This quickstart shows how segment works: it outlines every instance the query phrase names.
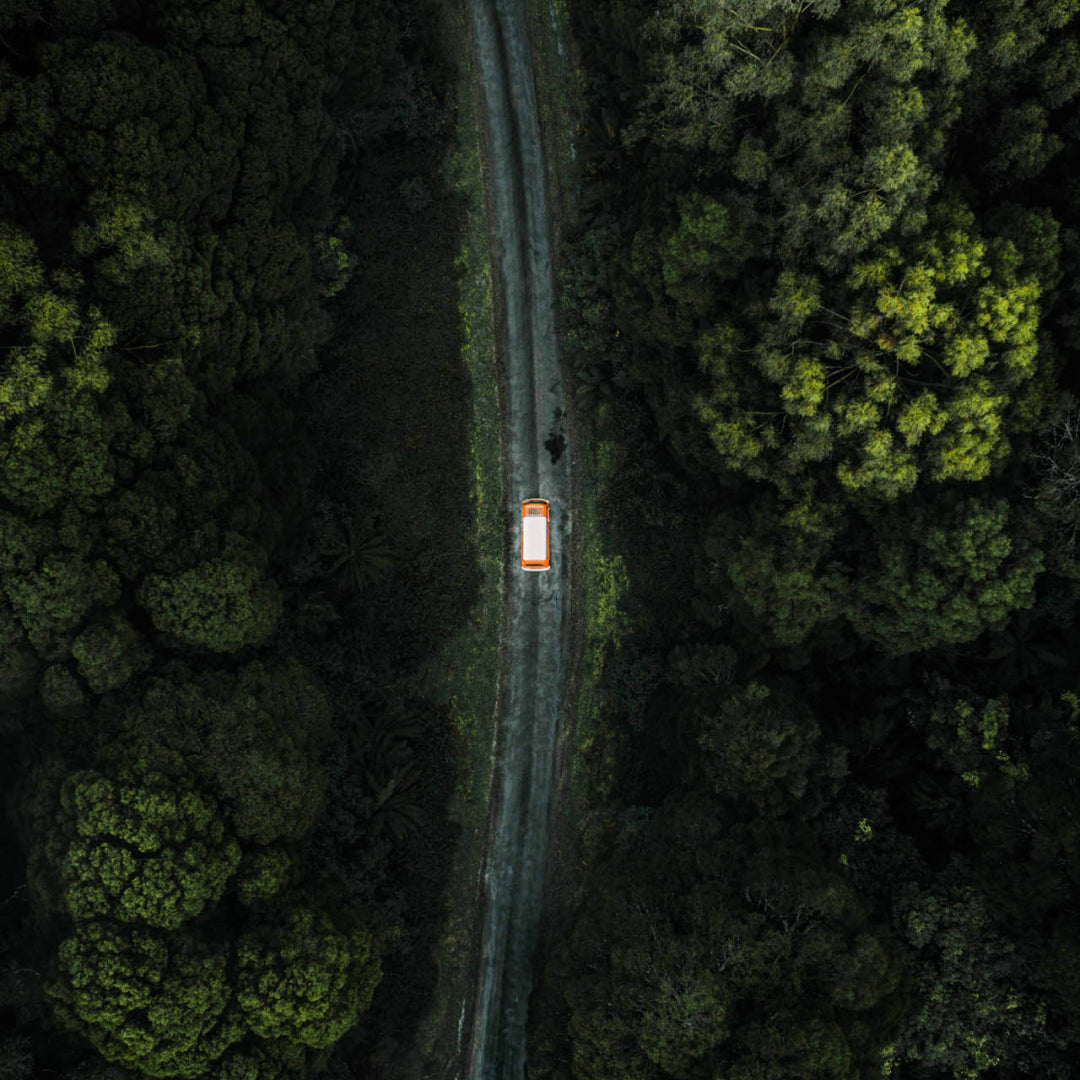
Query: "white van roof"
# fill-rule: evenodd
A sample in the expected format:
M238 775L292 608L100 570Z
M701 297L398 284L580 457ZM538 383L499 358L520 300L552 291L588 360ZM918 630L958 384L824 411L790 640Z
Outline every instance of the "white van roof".
M548 523L543 515L526 515L523 524L524 531L523 540L523 558L529 562L546 560L547 555L546 529Z

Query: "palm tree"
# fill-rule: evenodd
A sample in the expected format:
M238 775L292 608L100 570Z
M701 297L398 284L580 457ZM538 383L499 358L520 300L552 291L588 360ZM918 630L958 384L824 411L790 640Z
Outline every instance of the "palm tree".
M1024 681L1045 679L1050 673L1050 669L1062 670L1069 666L1066 657L1069 648L1063 649L1065 628L1061 625L1059 613L1049 606L1019 611L1005 629L989 637L986 650L982 655L985 660L995 662L996 677L1010 687Z
M341 522L331 524L320 547L321 554L333 561L323 572L325 577L333 578L338 587L349 592L360 592L383 577L398 559L397 555L372 522L360 529L351 517Z
M382 782L368 773L366 778L374 803L370 819L373 830L377 833L384 829L388 830L395 840L399 840L422 825L422 813L418 802L421 789L421 773L415 762L405 762L394 768L389 780Z
M419 720L402 709L389 707L373 695L368 695L365 700L359 701L348 727L348 734L351 756L364 760L367 769L377 772L386 771L410 759L412 755L411 742L423 735L423 728Z

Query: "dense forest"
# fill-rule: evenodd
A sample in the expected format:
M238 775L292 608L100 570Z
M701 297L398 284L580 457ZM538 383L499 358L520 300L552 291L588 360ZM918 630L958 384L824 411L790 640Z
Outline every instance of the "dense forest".
M588 101L579 136L580 189L560 254L563 353L575 376L579 436L613 443L616 465L602 495L607 542L627 560L631 632L604 658L605 724L585 757L598 791L547 914L530 1014L529 1080L784 1080L1070 1078L1080 1048L1080 283L1080 0L568 0ZM0 0L0 1080L415 1078L415 1027L429 1002L454 830L445 822L454 748L421 673L475 595L466 450L468 402L454 287L460 209L440 177L452 131L453 63L434 0ZM444 563L426 558L434 519L456 538Z
M247 1080L314 1075L408 1075L405 1047L434 982L430 960L453 837L444 822L448 783L445 717L427 699L417 672L469 599L471 558L464 542L435 591L419 504L468 529L464 450L444 432L465 422L468 382L430 378L433 357L458 358L453 262L457 248L456 204L437 180L453 121L446 91L454 79L434 5L423 0L2 0L0 14L0 773L4 796L0 893L0 1078L212 1077Z
M531 1017L530 1080L729 1080L1071 1076L1080 1057L1080 502L1080 179L1080 4L1073 0L570 0L572 25L588 88L581 143L580 214L561 255L565 347L592 432L618 446L606 493L611 547L627 557L634 633L606 658L607 734L590 749L594 774L616 762L612 793L582 826L582 874L550 917Z

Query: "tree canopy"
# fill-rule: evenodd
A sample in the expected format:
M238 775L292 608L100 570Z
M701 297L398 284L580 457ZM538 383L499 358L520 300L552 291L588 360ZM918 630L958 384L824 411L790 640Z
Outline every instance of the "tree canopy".
M57 1010L88 1038L106 1058L153 1077L202 1077L228 1047L243 1038L244 1026L237 1014L227 973L227 956L179 934L163 937L153 931L100 919L77 922L74 934L60 945L61 982L54 992Z
M431 951L454 827L442 814L446 770L419 767L418 743L444 731L433 706L416 706L413 673L435 653L473 583L465 546L438 595L399 551L421 546L427 522L399 515L398 504L423 505L430 490L465 529L473 505L442 440L391 486L369 465L387 456L376 419L397 413L397 353L441 358L419 414L410 396L409 439L466 419L454 292L459 202L445 183L443 161L456 116L450 38L430 1L161 0L152 4L23 0L0 6L0 783L5 788L0 924L0 1074L20 1080L28 1069L83 1080L168 1076L301 1080L323 1069L346 1032L361 1028L345 1052L355 1063L400 1041L413 1015L396 1003ZM362 1023L384 966L401 976L371 1023ZM406 929L396 960L383 956L389 926ZM412 851L421 823L437 854ZM280 961L279 947L294 951L305 979Z
M286 922L268 931L256 931L240 941L237 954L237 1005L252 1031L266 1039L288 1039L320 1050L330 1046L355 1024L358 1014L368 1008L381 975L378 955L369 929L359 925L346 933L335 928L326 916L306 908L293 908Z
M220 899L226 883L240 861L240 848L234 839L226 837L224 824L213 802L193 791L175 787L165 776L137 769L124 769L113 780L93 772L74 773L65 780L60 806L69 816L74 835L61 864L69 913L76 920L104 917L174 930Z
M569 5L585 76L575 181L562 257L563 348L577 380L575 407L598 451L582 451L598 477L602 544L625 560L632 629L597 644L600 704L579 712L573 792L562 796L560 853L530 1026L529 1071L542 1080L807 1077L978 1078L1030 1073L1071 1077L1080 1033L1074 843L1066 823L1077 812L1078 540L1077 288L1079 196L1070 168L1076 152L1080 3L1075 0L663 0Z
M831 289L818 275L782 270L767 305L773 318L765 321L756 339L729 322L707 331L699 341L699 362L712 387L694 405L725 466L770 483L789 499L810 491L818 499L863 497L888 502L912 491L918 482L982 481L1009 454L1009 433L1030 428L1045 406L1046 392L1030 385L1037 373L1040 279L1022 272L1023 258L1014 241L998 237L988 243L974 233L975 216L959 202L932 205L927 229L914 244L877 246Z

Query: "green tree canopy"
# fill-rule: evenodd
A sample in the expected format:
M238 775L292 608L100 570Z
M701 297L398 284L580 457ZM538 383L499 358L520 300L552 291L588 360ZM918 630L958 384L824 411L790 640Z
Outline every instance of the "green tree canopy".
M895 226L917 232L941 162L944 135L958 114L957 103L975 39L965 21L948 10L946 0L797 0L741 0L721 5L695 0L658 6L644 24L648 76L642 100L626 137L631 144L643 138L723 164L764 204L756 227L762 242L785 258L809 254L831 271L844 265Z
M741 536L732 540L727 522L717 520L702 546L707 557L725 566L738 599L781 645L802 642L817 626L841 616L840 601L848 587L843 565L828 556L838 531L835 508L819 505L812 508L809 501L786 510L777 499L766 493L752 509L749 521Z
M213 799L180 785L157 773L135 768L121 770L114 778L92 771L80 771L68 776L61 791L61 805L73 834L60 866L68 911L77 920L99 917L173 930L219 900L228 879L240 863L240 848L228 835Z
M0 511L0 589L36 651L45 659L60 659L69 653L73 632L94 607L113 605L120 597L119 579L105 559L89 561L81 553L59 545L56 531L44 522L33 523L6 511Z
M822 765L816 745L821 732L809 709L790 695L755 681L723 699L716 712L703 716L698 737L706 775L717 794L750 799L761 812L777 812L804 794L814 769Z
M326 153L332 130L324 103L352 49L351 3L319 4L298 13L276 12L274 5L217 0L196 10L170 3L140 13L140 33L63 33L40 43L30 76L0 81L0 103L13 120L4 138L2 163L26 188L48 192L43 225L67 233L97 297L156 342L180 342L188 360L219 388L276 369L305 368L321 325L311 263L314 236L325 228L335 155ZM113 20L98 16L101 29Z
M346 932L335 927L327 916L305 908L294 908L284 923L269 930L253 932L242 939L237 952L237 1004L253 1032L266 1039L285 1038L319 1049L329 1047L354 1025L360 1012L365 1011L382 976L379 954L370 931L360 923Z
M1028 543L1005 502L987 503L971 498L958 502L938 524L921 505L908 514L903 531L883 529L877 552L859 565L845 612L856 632L894 655L941 643L956 644L973 640L985 629L1002 625L1009 615L1032 604L1035 579L1043 567L1043 554Z
M791 824L732 824L717 801L698 792L672 795L648 823L625 824L611 857L593 868L573 931L554 951L559 983L567 1002L574 1077L607 1079L668 1077L805 1075L855 1078L874 1065L880 1049L872 1032L889 1032L888 1012L900 987L901 970L887 932L867 925L861 899L841 877L783 839Z
M781 514L779 502L763 498L741 540L730 541L731 525L718 521L703 547L714 560L732 549L726 571L739 599L756 622L782 645L802 642L818 628L842 618L864 639L893 655L971 641L1033 603L1035 582L1045 563L1030 523L1001 500L956 497L948 491L940 499L898 503L882 514L828 519L828 508L812 509L808 503Z
M215 1066L212 1075L214 1080L306 1080L309 1074L307 1062L307 1047L285 1039L266 1040L249 1037L229 1048Z
M48 990L59 1016L81 1033L107 1058L149 1077L201 1077L225 1050L242 1038L246 1030L235 1009L226 955L184 935L167 935L106 920L78 921L73 932L59 947L59 974Z
M928 231L912 242L878 246L854 266L839 289L827 279L790 270L781 270L769 306L776 318L755 325L752 337L731 322L712 329L700 338L700 364L712 387L694 405L725 467L767 481L792 500L805 490L809 477L832 472L842 497L860 496L889 501L912 491L919 482L977 481L984 478L1009 454L1009 432L1030 429L1047 404L1046 390L1038 376L1039 278L1023 270L1023 256L1013 240L980 238L971 211L954 199L933 206Z
M132 625L119 614L115 613L104 621L88 627L74 640L72 654L78 664L79 672L94 693L101 694L125 685L136 671L145 667L149 661L149 653Z
M284 666L269 668L254 661L235 674L211 673L194 676L185 668L177 668L172 678L152 677L137 700L122 704L99 716L101 760L118 766L137 757L162 772L195 776L197 785L217 800L233 834L242 841L268 845L280 840L297 841L311 828L322 806L325 780L319 757L329 738L330 711L323 693L301 663L291 658Z
M927 709L924 703L908 712L912 725L926 731L928 747L940 755L966 784L977 790L987 779L997 778L1006 782L995 784L994 798L1002 799L1005 789L1030 778L1030 767L1024 759L1028 755L1018 751L1015 738L1010 730L1010 705L1007 694L989 698L969 693L958 696L942 685L934 696L933 708Z
M33 686L40 664L29 644L22 626L8 606L0 606L0 701L10 701L19 697Z
M1046 522L1048 535L1047 553L1050 570L1080 582L1080 500L1076 497L1080 487L1080 415L1075 398L1067 394L1062 396L1055 419L1043 429L1034 460L1034 505L1040 517Z
M42 703L49 715L67 719L82 717L88 712L88 698L78 680L66 665L55 663L45 669L38 688Z
M1038 1034L1046 1022L1045 1006L1017 992L1016 947L992 927L978 893L969 887L948 896L910 886L902 890L897 902L898 914L904 919L908 943L915 949L919 1003L895 1042L888 1046L884 1059L889 1066L910 1062L929 1069L946 1069L958 1080L976 1080L1001 1063L1006 1050Z
M183 644L219 652L234 652L245 646L261 644L273 632L282 609L282 596L275 583L264 580L254 559L244 551L235 557L210 559L174 575L149 574L139 589L139 601L149 612L157 629L173 635Z
M296 876L295 859L286 851L279 848L253 850L243 858L237 872L237 893L242 902L250 905L268 900L279 894Z
M107 365L116 332L97 307L80 304L81 277L61 268L48 275L32 239L18 227L0 223L0 325L7 340L15 339L0 361L0 495L35 515L50 510L62 498L71 497L90 510L115 482L109 448L118 426L102 407L102 396L111 383Z
M731 987L712 969L692 940L678 939L663 942L654 937L648 948L641 950L631 945L624 949L615 949L612 954L613 974L637 984L638 996L631 1006L638 1014L637 1044L646 1057L668 1075L681 1078L691 1076L691 1066L731 1035ZM620 996L630 1006L629 995L624 990Z

